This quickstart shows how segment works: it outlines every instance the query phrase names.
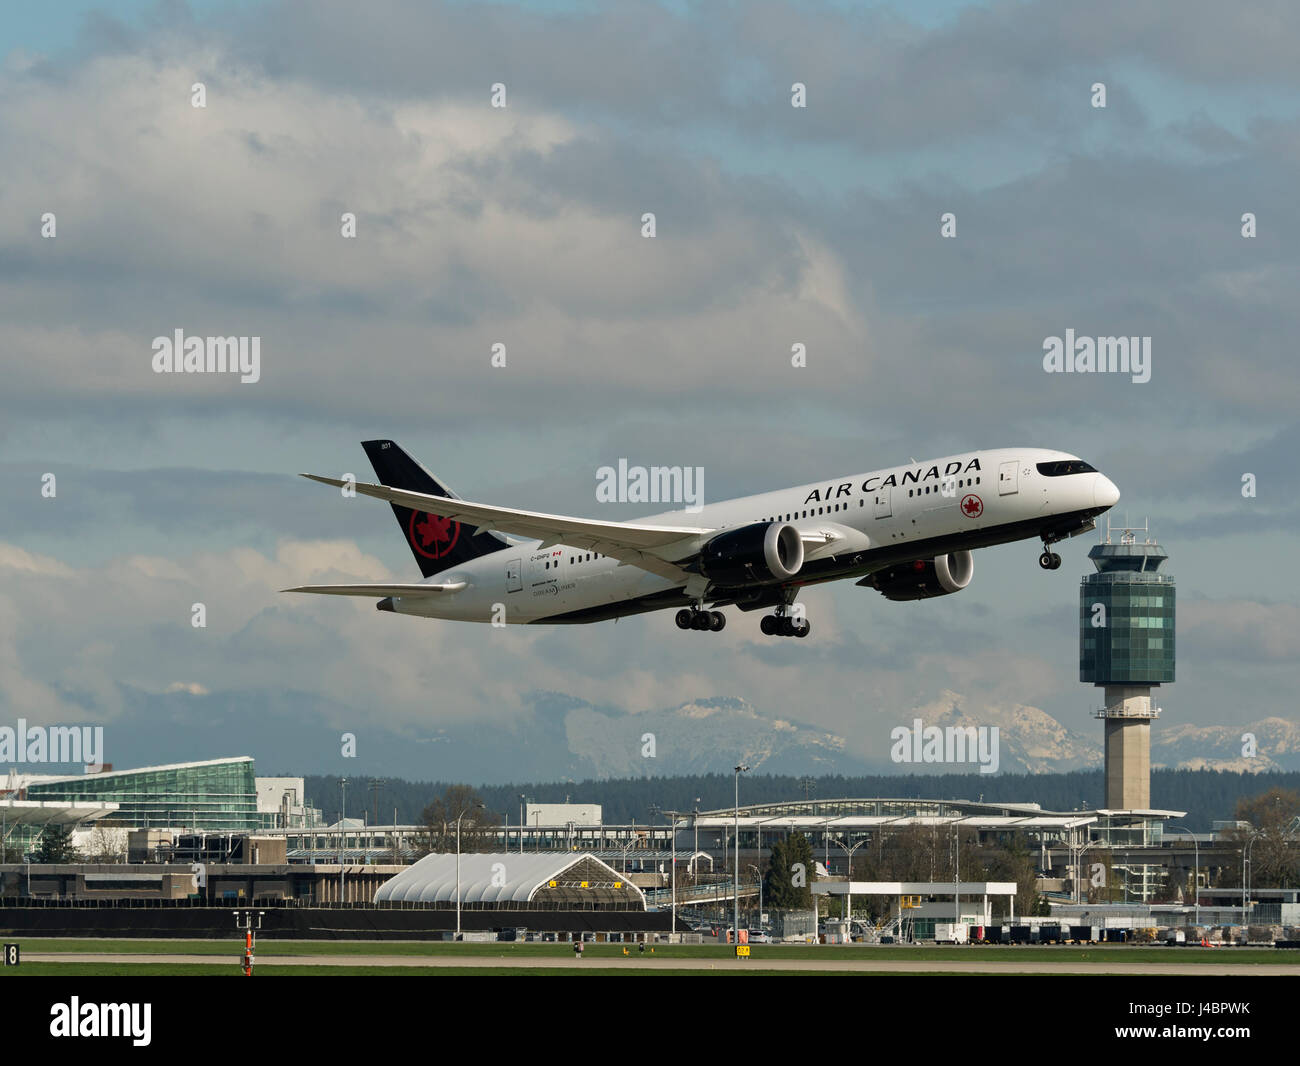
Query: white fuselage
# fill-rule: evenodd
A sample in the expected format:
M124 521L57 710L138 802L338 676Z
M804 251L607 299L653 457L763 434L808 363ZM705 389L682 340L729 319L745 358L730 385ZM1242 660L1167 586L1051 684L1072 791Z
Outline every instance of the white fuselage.
M888 563L1039 536L1056 522L1063 530L1077 517L1079 524L1116 503L1119 491L1098 471L1045 477L1036 464L1077 458L1059 451L1023 448L979 451L902 465L706 505L699 511L675 511L637 519L639 524L730 529L770 521L788 522L801 532L831 537L827 543L807 548L802 570L784 586L797 586L866 574ZM582 549L559 545L542 548L539 541L518 541L497 552L465 562L427 579L431 582L464 583L464 588L444 596L393 598L391 610L403 614L468 621L519 623L589 620L683 605L688 597L671 598L681 583Z

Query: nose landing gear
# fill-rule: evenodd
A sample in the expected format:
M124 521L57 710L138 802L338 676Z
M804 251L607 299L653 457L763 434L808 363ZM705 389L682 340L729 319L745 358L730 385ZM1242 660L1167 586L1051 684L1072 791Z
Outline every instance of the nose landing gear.
M1062 561L1060 556L1051 550L1050 546L1072 534L1062 533L1058 530L1044 530L1039 533L1043 543L1043 550L1039 557L1039 566L1045 570L1057 570L1061 565Z

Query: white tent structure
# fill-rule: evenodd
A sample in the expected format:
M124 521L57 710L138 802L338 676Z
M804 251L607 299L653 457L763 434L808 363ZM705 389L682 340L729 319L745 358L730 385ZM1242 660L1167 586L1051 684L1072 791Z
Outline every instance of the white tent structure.
M459 859L459 895L462 906L520 909L600 906L627 909L645 909L645 896L641 889L590 853L552 852L528 853L463 853ZM455 905L457 898L457 855L436 852L423 858L382 885L375 893L374 902L440 904Z

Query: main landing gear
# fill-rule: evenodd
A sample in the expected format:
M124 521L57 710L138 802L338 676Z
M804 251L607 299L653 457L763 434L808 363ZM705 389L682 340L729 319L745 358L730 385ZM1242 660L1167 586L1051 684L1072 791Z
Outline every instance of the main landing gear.
M674 618L678 629L719 632L726 626L726 617L721 611L709 611L692 608L679 610Z
M805 618L795 618L788 615L786 607L778 607L776 614L764 616L760 623L760 629L766 635L773 636L777 635L804 638L808 636L811 627L809 621Z
M1050 545L1055 541L1046 537L1043 538L1044 549L1039 558L1039 564L1042 569L1047 570L1054 570L1059 568L1062 562L1061 557L1057 553L1050 551Z

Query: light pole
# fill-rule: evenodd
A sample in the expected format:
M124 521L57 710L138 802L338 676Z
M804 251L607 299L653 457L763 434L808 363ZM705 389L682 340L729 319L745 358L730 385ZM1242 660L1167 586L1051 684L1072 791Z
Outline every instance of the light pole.
M369 788L372 794L373 818L373 825L379 826L378 809L378 798L384 783L383 779L372 779L369 784Z
M1184 829L1192 839L1194 845L1195 861L1195 869L1193 886L1195 914L1194 923L1199 927L1199 845L1195 836L1188 827L1181 825L1171 825L1170 829Z
M647 825L648 839L648 843L652 853L655 849L655 820L660 815L664 813L662 809L656 802L649 806L649 811L651 818L651 822Z
M463 815L472 809L484 809L484 803L478 802L469 807L464 808L458 816L456 822L456 940L459 941L461 937L461 903L460 880L460 828Z
M739 944L739 808L738 794L740 773L749 771L749 766L738 764L734 767L735 779L735 800L734 829L735 835L734 848L735 854L733 904L735 943Z
M846 896L845 919L851 922L851 896L852 874L852 858L855 851L869 841L865 838L850 847L836 839L831 842L846 851L848 864L847 879L848 890Z
M696 797L693 812L694 816L693 820L694 834L694 848L691 860L691 874L694 875L695 871L696 856L699 852L698 839L698 824L700 797Z
M526 828L525 809L526 798L524 794L520 794L521 807L520 832L520 853L522 856L524 849L524 829Z
M1251 848L1260 835L1260 831L1254 831L1243 848L1243 875L1242 922L1243 926L1247 926L1247 910L1249 886L1248 881L1248 876L1250 869L1249 853Z
M676 851L675 843L677 822L681 812L675 811L662 811L671 821L671 826L669 842L670 862L670 894L671 901L670 908L671 916L670 933L676 934L676 906L675 883Z
M1083 844L1073 843L1066 843L1072 855L1072 869L1074 884L1075 903L1082 903L1082 856L1089 848L1100 842L1091 840ZM1110 886L1108 882L1106 886L1107 891L1106 900L1110 899Z
M960 907L960 822L955 820L953 824L954 830L954 926L961 925L962 921Z
M758 889L758 904L757 921L760 933L763 929L762 885L761 872L757 866L753 864L747 864L749 869L754 870Z
M340 777L340 783L342 796L341 803L339 864L340 864L340 904L344 902L345 884L345 874L344 857L346 845L346 778Z
M799 780L798 785L804 789L806 803L810 803L809 809L809 813L816 814L815 806L811 804L810 793L815 790L817 782L814 778L805 776Z

